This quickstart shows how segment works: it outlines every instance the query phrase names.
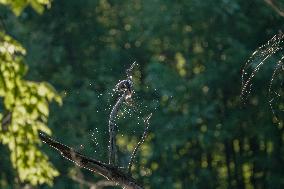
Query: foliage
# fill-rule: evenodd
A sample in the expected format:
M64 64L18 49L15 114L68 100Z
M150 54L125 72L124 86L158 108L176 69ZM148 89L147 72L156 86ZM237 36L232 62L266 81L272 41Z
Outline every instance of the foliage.
M26 53L26 51L20 44L5 33L0 30L0 94L2 107L1 108L0 119L2 122L0 129L0 142L5 145L7 145L10 151L10 157L13 168L16 169L19 178L21 182L27 182L36 185L45 183L52 184L53 178L59 174L57 170L50 163L47 156L40 151L39 146L41 143L38 136L38 131L41 130L48 133L52 133L47 126L47 121L49 113L48 103L54 100L61 104L61 98L56 92L52 86L45 82L36 82L24 80L24 77L27 71L27 67L23 62L23 57ZM19 14L29 2L38 11L42 11L41 3L43 5L49 3L48 1L5 1L0 1L0 2L11 6L14 13Z
M9 6L14 13L16 15L20 15L20 14L23 10L23 9L29 5L31 5L32 8L39 13L43 13L45 5L46 6L50 6L51 4L51 0L0 0L0 4L3 4Z
M0 71L1 75L0 82L0 96L3 97L4 105L6 112L11 112L11 123L5 128L0 129L0 141L9 147L11 154L10 154L12 163L14 168L17 169L19 177L21 181L27 181L34 185L45 183L51 184L53 177L58 175L58 173L48 161L48 157L40 151L38 147L40 143L38 136L38 131L41 130L51 134L50 130L46 125L49 112L48 107L48 103L54 99L61 104L61 100L54 90L49 84L44 82L40 83L23 80L23 77L26 72L27 68L22 61L25 51L21 45L8 36L3 33L0 33Z

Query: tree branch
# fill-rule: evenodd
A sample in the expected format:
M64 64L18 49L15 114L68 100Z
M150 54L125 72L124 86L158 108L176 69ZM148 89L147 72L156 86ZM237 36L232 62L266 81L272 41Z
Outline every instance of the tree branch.
M136 64L136 62L134 62L130 67L130 68L126 70L127 79L125 80L120 81L116 86L116 91L121 92L123 92L123 94L117 101L115 105L114 105L110 114L109 121L109 138L110 136L109 143L109 164L115 166L116 164L117 159L116 154L117 154L116 143L116 130L115 117L117 116L119 109L119 108L124 101L129 102L132 96L133 91L132 90L133 85L132 78L132 74L131 76L134 67Z
M283 17L284 17L284 11L279 8L275 3L274 0L264 0L276 13Z
M89 170L100 175L113 182L127 189L143 189L132 177L127 174L124 173L116 167L106 164L94 159L90 158L89 158L69 147L53 139L44 133L43 132L39 132L39 138L45 143L51 147L52 147L58 151L59 151L62 156L76 164L76 165Z
M116 163L116 125L114 121L116 116L117 116L119 109L119 108L125 99L126 95L126 93L124 93L117 101L115 105L114 105L110 114L109 121L109 134L110 138L109 141L109 164L111 165L115 165Z
M144 121L145 127L143 134L140 140L137 145L134 149L131 156L128 167L128 171L129 175L131 173L131 169L135 158L137 154L137 152L140 147L144 142L147 136L149 128L149 121L152 115L152 113L150 114L146 117Z
M89 170L102 176L109 181L101 181L99 186L114 185L118 185L126 189L143 189L129 173L135 157L139 148L145 140L148 132L149 124L149 120L152 114L149 115L144 121L145 125L145 129L143 134L140 140L134 150L131 157L129 164L129 172L127 173L124 172L116 166L116 128L115 119L118 113L120 107L125 100L126 104L130 98L131 99L133 91L132 78L131 73L135 65L135 61L127 71L126 69L127 79L119 82L116 86L116 91L123 93L118 99L112 109L109 118L109 138L110 136L109 145L109 164L103 163L97 160L90 158L59 142L53 139L44 133L39 131L39 138L45 143L51 147L59 151L62 156L76 164L78 166ZM79 182L89 186L93 185L92 183L88 182L81 178L77 177L75 178Z
M74 175L70 177L72 178L70 179L72 179L77 182L79 183L87 186L91 189L100 189L107 186L116 186L117 184L115 182L107 180L101 180L95 183L87 181L81 178Z
M134 67L136 64L136 62L133 62L129 69L126 70L127 78L130 80L132 80L132 72L134 68Z

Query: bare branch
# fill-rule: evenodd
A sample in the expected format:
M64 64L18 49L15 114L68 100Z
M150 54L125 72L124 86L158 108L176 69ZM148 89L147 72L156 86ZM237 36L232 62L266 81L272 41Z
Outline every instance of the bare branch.
M116 86L116 90L122 94L118 99L112 109L109 118L109 135L110 139L109 144L109 164L103 163L97 160L90 158L59 142L53 139L44 133L39 131L39 138L45 143L51 147L59 151L62 156L76 164L78 166L89 170L102 176L107 179L107 181L103 180L95 184L84 180L83 177L72 177L72 179L77 181L82 184L89 186L92 189L101 188L105 186L111 186L118 185L126 189L143 189L129 173L126 173L116 165L116 128L115 119L123 102L127 103L132 96L133 91L132 78L131 73L135 65L135 61L128 70L126 70L127 75L128 79L119 82ZM139 148L144 142L148 132L149 124L149 120L152 114L150 114L144 121L145 125L145 129L140 141L139 142L133 152L129 164L129 169L130 171L135 157Z
M246 62L245 65L242 70L242 79L241 98L242 100L246 100L251 91L251 83L256 74L260 69L266 62L268 58L269 58L278 52L283 49L284 41L284 34L280 32L280 33L275 35L267 42L261 46L256 50L253 53L250 57Z
M137 154L137 152L140 147L144 142L147 136L149 128L149 121L152 115L152 113L148 115L144 120L145 128L142 136L136 147L134 149L131 156L128 167L128 171L129 175L131 173L131 169L135 158Z
M264 0L276 13L283 17L284 17L284 10L282 10L275 4L274 0Z
M103 187L110 186L116 186L117 184L115 182L107 180L101 180L95 183L87 181L75 175L73 175L72 177L71 175L71 179L72 179L77 182L83 185L87 186L91 189L102 189Z
M109 137L110 135L109 144L109 164L111 165L115 165L116 163L116 125L114 121L116 116L117 116L119 109L119 108L125 99L126 93L124 93L117 101L115 105L114 105L110 114L109 123Z
M114 182L106 180L101 180L99 181L89 189L100 189L104 187L111 186L116 186L116 184Z
M132 72L136 64L135 60L130 67L130 68L126 70L127 78L131 80L132 78Z
M129 102L130 102L133 92L133 87L132 76L131 74L133 69L136 64L136 62L134 62L130 67L130 68L126 70L127 78L126 80L123 80L119 82L116 86L116 91L121 92L123 92L123 95L120 97L118 99L115 105L114 105L110 114L109 121L109 138L110 136L109 143L109 164L112 165L116 165L117 158L116 156L117 152L116 145L116 130L115 117L117 116L119 109L119 108L124 101L128 103Z
M94 159L87 157L71 148L65 145L58 142L42 132L39 132L39 137L42 141L43 142L52 147L58 151L59 151L62 156L76 164L76 165L89 170L102 176L108 180L112 181L118 185L119 185L127 189L143 189L132 177L124 173L116 167L106 164Z

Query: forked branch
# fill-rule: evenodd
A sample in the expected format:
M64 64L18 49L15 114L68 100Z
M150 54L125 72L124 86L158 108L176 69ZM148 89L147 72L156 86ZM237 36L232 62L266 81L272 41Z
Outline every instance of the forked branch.
M110 139L109 144L109 160L108 164L99 161L88 157L61 143L53 139L44 133L39 131L39 138L46 144L60 152L61 155L72 162L81 167L87 169L100 175L106 178L109 181L101 183L106 183L109 185L118 185L126 189L142 189L142 187L131 177L130 173L131 167L133 163L138 150L144 141L147 135L149 127L149 120L152 114L149 115L144 121L145 125L145 129L143 134L140 140L134 150L130 159L129 165L127 173L123 172L116 164L117 157L116 156L116 128L115 119L123 102L130 103L133 92L133 84L132 77L131 73L136 63L133 63L130 68L126 70L127 79L119 82L116 86L116 91L120 92L121 95L116 102L111 111L109 118L109 135ZM72 178L79 182L89 186L93 184L76 177Z
M116 184L128 189L142 189L142 188L132 177L127 174L124 173L116 167L106 164L94 159L88 157L63 144L53 139L44 133L40 131L39 136L42 141L43 142L52 147L58 151L59 151L62 156L76 164L76 165L89 170L102 176L111 181L115 182Z
M130 68L126 70L127 79L125 80L120 81L116 86L115 91L123 93L122 94L113 107L109 118L109 138L110 136L109 143L109 164L112 165L116 165L117 158L116 156L117 152L116 147L116 128L115 119L118 113L120 107L123 102L129 102L132 96L133 92L133 87L132 74L133 69L136 64L135 61L130 67Z

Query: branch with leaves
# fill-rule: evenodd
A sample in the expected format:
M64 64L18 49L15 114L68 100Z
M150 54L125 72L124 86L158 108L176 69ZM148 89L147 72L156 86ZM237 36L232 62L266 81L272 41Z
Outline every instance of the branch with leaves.
M92 158L83 155L72 148L65 145L53 139L43 132L40 132L39 136L42 141L51 147L59 151L62 156L76 164L78 166L89 170L93 172L102 176L108 180L107 184L114 185L118 185L124 188L131 189L142 189L143 187L137 183L137 182L131 175L131 168L133 164L138 151L147 136L149 129L149 121L152 115L153 114L148 115L144 120L145 126L144 132L140 140L134 150L131 156L130 161L128 165L128 170L124 170L120 168L116 164L117 159L116 148L116 133L117 127L115 121L117 115L121 106L124 102L127 103L130 101L132 96L134 92L133 90L132 71L136 63L133 63L130 68L126 70L127 79L120 81L116 86L116 91L121 94L112 109L109 118L109 139L110 137L109 146L109 163L104 163ZM80 183L90 186L90 187L95 185L78 177L74 177L73 180L76 180Z
M117 92L121 92L122 94L118 99L111 111L109 119L109 138L110 136L109 143L109 164L115 165L116 163L116 128L115 119L118 113L120 107L124 101L128 103L128 99L131 99L133 92L133 85L132 76L131 74L133 69L135 65L135 62L134 62L129 69L126 70L127 78L126 80L123 80L118 83L115 88L115 89Z
M41 130L47 133L51 133L50 129L47 126L47 121L49 113L49 108L48 106L51 101L55 101L61 104L61 98L59 95L51 85L45 82L38 82L25 80L24 77L27 72L27 67L24 63L24 55L27 53L23 46L0 29L0 90L1 106L3 103L3 107L0 113L0 143L7 146L10 151L10 157L11 163L17 174L17 184L24 183L28 183L32 185L37 185L47 183L52 186L53 178L59 174L58 172L48 160L48 158L45 154L41 152L38 146L41 143L38 137L38 131ZM34 154L32 159L30 158L30 154ZM35 169L38 171L35 173Z

